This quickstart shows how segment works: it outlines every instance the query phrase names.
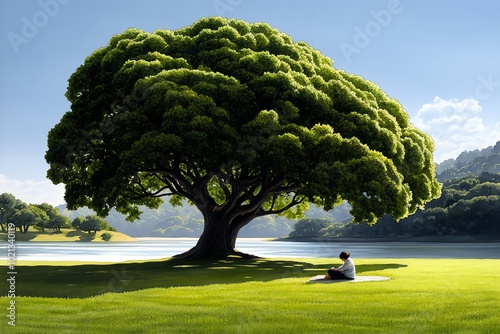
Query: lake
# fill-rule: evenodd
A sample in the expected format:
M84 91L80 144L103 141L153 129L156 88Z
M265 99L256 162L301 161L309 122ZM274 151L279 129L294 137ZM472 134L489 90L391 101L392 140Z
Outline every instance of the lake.
M337 258L339 253L344 250L348 250L353 258L477 258L500 259L500 242L477 243L427 242L353 242L349 241L335 242L306 242L270 241L262 239L240 238L235 246L241 251L263 257L298 258ZM81 261L104 262L119 262L133 260L146 260L166 258L184 252L196 244L197 238L141 238L136 242L85 243L75 242L16 242L16 260L41 261ZM0 250L1 258L7 258L7 243L0 243Z

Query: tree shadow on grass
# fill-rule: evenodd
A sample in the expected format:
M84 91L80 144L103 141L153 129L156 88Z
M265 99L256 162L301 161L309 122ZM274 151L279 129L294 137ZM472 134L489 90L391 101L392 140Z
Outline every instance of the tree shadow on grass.
M66 235L66 237L71 238L76 236L80 236L84 233L83 232L79 230L75 230L73 231L69 231Z
M15 237L15 241L29 241L35 238L39 232L30 231L26 232L19 232L16 228ZM0 241L7 241L8 239L8 233L6 232L0 232Z
M95 239L96 235L96 233L94 232L90 233L79 230L74 230L76 231L71 231L66 234L66 237L70 238L79 237L77 241L84 242L89 242Z
M16 296L82 298L111 292L116 293L152 288L164 288L184 286L200 286L212 284L223 284L240 283L256 281L265 282L285 278L292 278L309 277L325 273L327 268L324 264L314 264L304 261L264 259L245 260L238 258L200 260L170 259L165 261L138 263L126 263L107 265L43 266L18 266L16 280ZM389 263L387 264L363 264L357 265L357 272L361 273L406 267L405 264Z

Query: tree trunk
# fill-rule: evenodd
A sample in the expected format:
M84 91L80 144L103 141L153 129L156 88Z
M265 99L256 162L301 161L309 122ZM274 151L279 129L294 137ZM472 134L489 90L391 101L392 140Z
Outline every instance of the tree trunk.
M186 252L175 256L179 258L219 258L234 255L246 258L256 258L257 256L243 253L236 250L235 246L238 233L241 228L249 223L253 219L254 215L243 217L245 218L237 217L229 218L222 213L214 213L212 209L211 212L204 212L203 214L205 219L204 224L204 230L197 243L193 248Z

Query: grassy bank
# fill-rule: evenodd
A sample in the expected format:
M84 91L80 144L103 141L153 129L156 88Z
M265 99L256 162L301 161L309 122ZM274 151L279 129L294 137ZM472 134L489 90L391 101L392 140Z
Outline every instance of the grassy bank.
M61 229L61 232L52 231L47 229L48 230L42 231L32 230L25 233L16 231L16 241L54 242L76 242L74 241L83 242L105 242L102 237L103 233L108 233L112 235L109 241L112 242L122 242L135 241L137 240L123 233L115 231L99 231L96 233L89 233L72 229ZM0 241L7 241L7 233L3 232L0 235Z
M500 319L497 309L500 304L500 260L396 259L357 259L358 275L381 275L391 277L390 281L358 283L310 284L307 278L321 273L332 264L326 259L261 259L250 261L235 259L216 261L198 261L182 262L178 260L108 265L73 265L31 266L27 263L18 265L16 280L16 333L260 333L322 333L326 331L338 333L494 333ZM12 332L5 317L0 324L0 333ZM0 305L7 306L11 299L1 296ZM1 295L6 295L6 288L3 282Z

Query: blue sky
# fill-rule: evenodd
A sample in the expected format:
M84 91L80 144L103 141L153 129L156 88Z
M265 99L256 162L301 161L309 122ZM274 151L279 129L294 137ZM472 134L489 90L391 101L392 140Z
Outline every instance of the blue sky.
M233 17L251 22L266 22L293 37L295 41L305 41L334 60L334 66L359 75L376 83L391 96L399 100L416 126L432 135L436 143L435 161L456 157L462 151L487 147L500 139L500 19L500 1L474 0L363 0L353 1L341 0L178 0L0 0L0 193L9 192L27 203L47 202L54 205L63 203L63 186L53 186L45 177L48 166L44 160L47 133L70 107L64 95L69 77L90 53L106 44L112 36L130 27L151 31L158 29L177 29L191 24L202 17L217 16Z

